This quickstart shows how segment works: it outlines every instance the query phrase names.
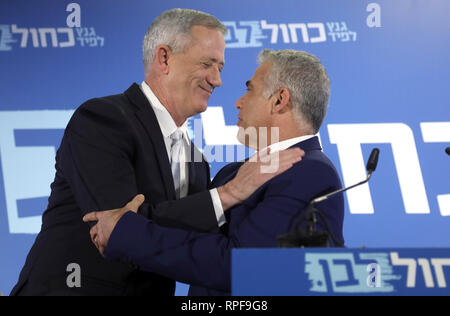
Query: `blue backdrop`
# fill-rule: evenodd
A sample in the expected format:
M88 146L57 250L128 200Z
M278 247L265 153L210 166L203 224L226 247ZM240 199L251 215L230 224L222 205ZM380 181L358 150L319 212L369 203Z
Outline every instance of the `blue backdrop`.
M348 247L449 247L450 201L450 157L443 152L450 142L450 57L450 2L446 0L384 0L310 1L304 0L188 1L87 1L0 1L0 290L7 294L15 283L41 223L54 174L54 156L66 124L74 109L87 99L122 92L133 82L143 81L141 46L143 37L152 20L166 9L186 6L213 14L226 24L229 30L227 37L226 64L222 75L223 84L210 99L208 112L198 116L203 125L203 137L194 136L210 160L213 175L225 164L211 146L224 145L224 151L238 148L234 128L238 113L234 106L236 100L244 93L245 84L257 66L256 57L261 48L305 50L318 56L326 67L331 80L331 96L328 114L320 133L324 151L336 165L345 184L350 185L365 177L364 164L373 146L382 149L379 166L370 184L346 194L345 236ZM185 287L179 287L178 295L185 293Z

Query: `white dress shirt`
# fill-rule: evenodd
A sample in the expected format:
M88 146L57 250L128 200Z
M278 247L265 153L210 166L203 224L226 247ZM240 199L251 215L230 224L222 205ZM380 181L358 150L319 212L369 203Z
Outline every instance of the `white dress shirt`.
M186 197L188 195L189 181L189 170L187 161L187 157L190 157L191 147L191 143L187 131L187 120L182 126L178 128L170 114L155 95L144 80L141 85L141 90L147 98L154 111L163 136L169 161L171 164L171 149L172 141L170 137L177 129L181 130L183 137L183 146L180 152L180 198ZM221 226L226 222L222 205L217 189L212 189L210 192L214 207L215 212L219 227Z
M306 136L302 136L285 140L277 143L271 144L273 145L268 146L270 149L270 154L287 149L296 144L307 140L316 136L317 135L304 135Z

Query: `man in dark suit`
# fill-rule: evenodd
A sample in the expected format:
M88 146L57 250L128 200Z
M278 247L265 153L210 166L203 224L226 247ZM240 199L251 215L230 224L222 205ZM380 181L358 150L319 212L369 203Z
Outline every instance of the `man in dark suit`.
M101 257L90 241L89 226L82 221L83 215L90 211L120 207L138 193L143 193L148 197L139 214L162 225L204 232L218 232L225 211L247 197L272 175L257 175L253 166L243 167L240 178L216 189L210 189L209 165L191 143L186 132L187 118L206 110L208 100L214 88L221 85L220 72L224 64L224 56L226 27L211 15L192 10L173 9L163 13L152 23L145 37L143 47L145 81L140 85L134 84L122 94L89 100L77 109L67 127L56 157L56 172L48 207L44 214L41 231L28 255L17 284L10 295L174 295L174 280L152 273L145 273L132 266L108 262ZM73 264L77 264L80 281L67 283Z
M315 198L340 188L341 184L337 171L331 162L322 151L317 134L325 116L329 97L329 80L325 70L317 58L307 53L290 50L274 51L264 50L259 55L260 65L247 83L248 92L236 102L236 106L240 111L238 124L241 128L238 137L245 144L260 151L262 142L268 144L272 153L290 147L301 147L306 153L305 157L286 172L267 182L245 201L226 213L227 226L222 227L222 233L202 233L164 227L135 213L145 198L141 195L136 196L131 202L121 209L104 212L91 213L85 216L84 221L99 221L91 230L91 238L98 248L108 259L138 265L141 270L155 272L191 284L190 295L229 295L231 291L231 248L277 247L277 237L293 230L297 218L306 212L309 202ZM344 204L342 195L317 204L327 224L320 217L315 228L319 231L329 227L337 242L330 240L332 246L343 245L343 228ZM233 163L222 169L214 178L213 186L219 186L235 178L242 163ZM267 134L267 138L252 139L246 131L250 128L255 128L259 136ZM273 141L273 133L278 133L279 141ZM259 133L266 127L267 133Z

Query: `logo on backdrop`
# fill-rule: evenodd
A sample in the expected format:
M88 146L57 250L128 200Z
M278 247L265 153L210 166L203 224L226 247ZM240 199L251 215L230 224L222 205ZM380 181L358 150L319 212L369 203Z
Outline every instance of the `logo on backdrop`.
M94 27L81 27L77 28L63 27L42 27L38 28L34 27L29 28L13 24L11 25L0 25L0 51L11 51L15 46L21 48L27 48L31 47L36 48L46 48L50 47L57 48L67 48L79 46L82 47L103 47L105 44L105 38L98 35Z
M14 47L25 48L33 47L34 48L69 48L78 46L83 47L103 47L105 44L105 38L96 33L95 27L81 27L81 7L75 3L71 3L67 6L66 11L71 13L67 17L65 27L29 27L17 24L7 25L0 25L0 51L11 51Z
M227 26L228 32L225 38L227 48L238 48L261 47L281 43L285 44L308 43L321 43L329 41L336 42L355 42L357 39L357 32L351 30L345 21L335 22L315 22L301 23L297 22L291 23L271 23L265 20L259 21L227 21L223 23Z
M308 276L310 283L310 292L317 293L330 293L343 294L348 293L385 294L389 293L406 294L410 291L433 291L441 294L448 293L447 275L444 268L450 267L450 258L440 256L447 254L443 251L428 250L428 252L411 250L407 253L403 251L373 252L356 251L331 253L327 252L305 252L305 267L304 271Z
M347 43L357 41L357 32L350 28L346 21L321 22L307 22L275 23L265 20L258 21L230 21L222 22L226 25L228 32L225 38L227 48L237 48L264 47L280 43L287 44L291 44L302 43L306 44L323 43L328 41ZM381 27L381 6L377 3L371 3L367 5L366 10L369 14L366 19L366 23L368 28Z

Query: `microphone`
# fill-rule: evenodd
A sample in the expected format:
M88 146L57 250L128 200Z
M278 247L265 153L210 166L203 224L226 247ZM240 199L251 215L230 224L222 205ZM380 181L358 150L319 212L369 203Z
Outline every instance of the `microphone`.
M345 247L333 234L325 217L315 206L315 204L322 202L334 196L366 183L370 180L372 174L376 169L380 151L378 148L374 148L371 153L366 166L368 174L366 179L356 184L349 187L340 189L325 195L316 198L311 201L308 206L307 211L302 214L297 220L295 226L296 228L293 232L278 236L279 247L283 248L300 247L328 247L330 237L332 238L335 244L341 247ZM320 217L325 226L326 231L320 232L315 232L314 228L317 221L316 213ZM300 224L305 218L308 218L307 232L304 232L299 226Z
M449 156L450 154L450 147L447 147L445 150L445 151Z
M328 198L333 196L339 193L344 192L361 185L367 183L370 179L372 174L376 169L378 162L379 154L380 150L378 148L374 148L371 153L367 163L366 165L366 169L368 173L368 175L366 179L356 184L349 187L338 190L317 198L311 201L310 204L314 204L327 200Z

